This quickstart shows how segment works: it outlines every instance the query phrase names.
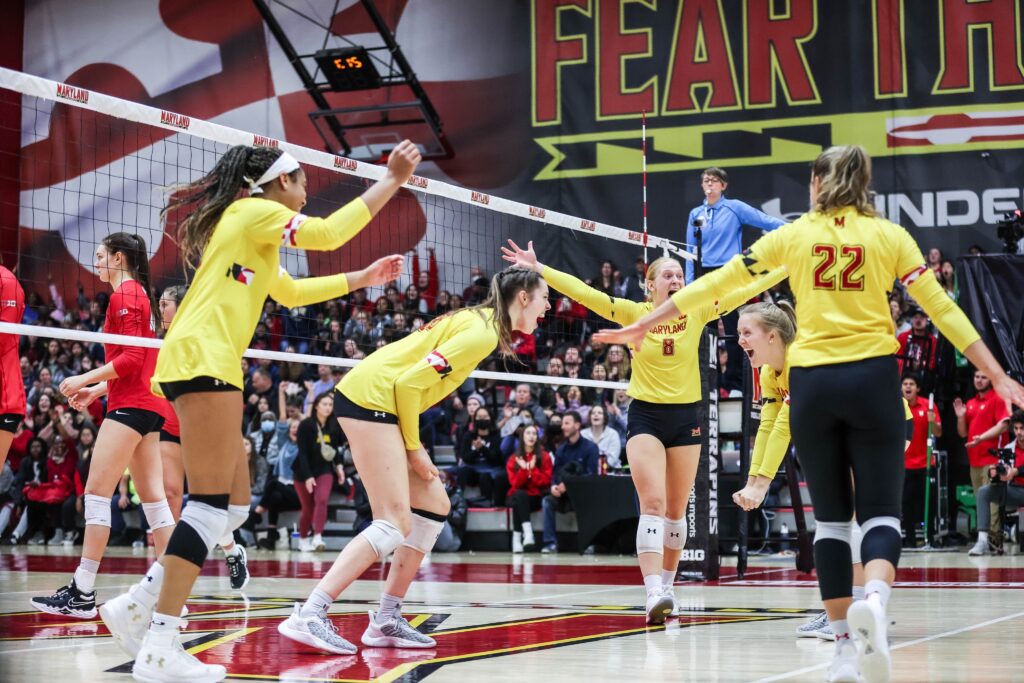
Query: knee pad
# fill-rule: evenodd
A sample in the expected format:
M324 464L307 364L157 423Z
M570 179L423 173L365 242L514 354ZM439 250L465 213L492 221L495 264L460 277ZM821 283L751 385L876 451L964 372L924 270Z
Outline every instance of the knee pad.
M85 494L84 499L84 516L86 525L102 526L110 528L111 524L111 498L92 494Z
M875 559L884 559L897 567L900 558L902 542L900 527L900 520L895 517L881 516L869 519L861 526L863 535L862 548L862 560L865 564Z
M221 537L228 524L227 502L228 496L224 495L193 495L183 511L179 522L168 543L166 554L177 556L201 567L208 553Z
M392 523L382 519L374 520L360 535L366 540L376 553L379 559L385 559L403 542L404 538L399 529Z
M853 564L859 564L862 562L861 555L861 548L863 537L861 526L855 522L852 522L850 537L851 558Z
M813 546L815 563L822 600L827 600L852 596L853 570L851 560L850 547L847 541L816 533L815 541Z
M636 537L636 546L637 554L650 553L663 554L665 521L663 517L652 515L641 515L639 521Z
M249 511L249 507L244 505L232 505L228 504L228 523L223 534L218 543L222 547L230 545L234 542L233 532L243 524L248 519Z
M409 547L425 554L431 551L444 526L445 517L428 511L414 510L411 516L411 526L409 535L405 537L402 545Z
M674 520L665 517L664 522L664 547L674 550L682 550L685 546L687 538L687 526L685 518Z
M840 522L830 522L816 521L815 543L828 539L839 541L849 546L850 544L851 530L853 523L852 521Z
M156 502L142 504L144 514L151 530L155 531L159 529L175 525L174 519L167 501L168 500L164 499Z

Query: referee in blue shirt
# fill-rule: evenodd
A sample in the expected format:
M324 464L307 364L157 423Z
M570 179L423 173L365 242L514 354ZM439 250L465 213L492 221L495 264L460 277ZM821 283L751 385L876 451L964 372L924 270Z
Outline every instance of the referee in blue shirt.
M734 256L742 252L743 226L749 226L770 232L786 222L781 219L775 218L739 200L725 197L724 193L728 185L728 175L724 169L712 167L702 171L701 184L705 199L703 203L691 210L687 221L686 242L691 253L697 254L695 230L700 227L702 236L701 260L703 273L707 273L724 265ZM726 371L719 384L721 388L742 390L742 383L740 350L736 339L737 313L733 312L724 317L725 332L730 338L726 340L728 363ZM694 280L693 262L687 261L685 265L686 282L690 284Z

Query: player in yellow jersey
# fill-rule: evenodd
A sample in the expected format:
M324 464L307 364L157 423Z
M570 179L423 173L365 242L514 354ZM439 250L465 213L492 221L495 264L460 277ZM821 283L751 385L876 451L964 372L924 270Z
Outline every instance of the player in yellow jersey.
M632 477L638 493L641 514L636 536L637 552L646 592L647 622L660 625L675 608L673 583L687 536L685 510L695 479L700 453L702 396L699 369L698 347L705 324L746 299L734 297L735 304L711 302L647 332L644 346L634 351L628 393L633 398L628 416L626 449ZM648 267L646 281L651 300L643 303L608 296L576 278L538 262L531 241L525 251L510 239L508 248L502 247L505 260L540 274L556 289L610 321L628 324L642 317L685 286L683 267L669 256L656 259Z
M449 498L419 438L419 414L456 390L472 370L498 347L504 355L511 355L512 331L531 335L549 307L547 283L533 271L510 267L493 277L488 298L483 304L439 317L409 336L375 351L346 375L336 387L335 412L348 439L354 462L365 487L373 514L373 523L348 544L302 606L296 604L293 614L277 627L282 635L307 645L341 655L357 652L354 645L340 636L326 614L333 601L374 562L383 561L394 551L378 612L372 613L360 642L369 647L431 648L436 642L410 626L401 614L402 601L426 553L432 549L450 509Z
M151 568L143 582L111 604L103 619L121 645L135 656L132 676L143 681L219 681L226 675L224 666L203 664L185 652L178 641L181 610L210 549L230 529L241 524L246 516L229 515L229 502L248 513L249 479L246 467L237 466L246 457L235 426L241 424L243 410L241 360L268 294L286 307L305 305L343 295L351 289L392 281L402 270L402 256L384 257L362 271L294 281L280 265L280 246L322 250L336 250L358 233L410 177L421 157L413 144L405 140L392 151L383 177L360 196L323 220L299 213L306 202L306 177L296 159L276 148L236 146L228 150L206 176L180 188L164 212L165 216L193 209L179 224L178 241L187 264L202 260L164 341L153 377L153 392L170 400L180 423L182 454L191 496L161 558ZM144 638L137 625L151 613L152 619Z
M897 277L950 341L991 378L996 391L1005 399L1024 407L1024 387L1007 376L961 310L944 293L913 239L903 228L877 216L870 195L871 166L869 156L858 146L828 148L813 162L810 189L812 211L760 239L743 255L673 296L673 300L626 329L603 332L597 337L609 343L641 342L648 327L719 298L731 289L751 285L775 268L785 266L798 306L798 336L789 351L792 434L810 489L816 520L815 556L821 594L838 642L828 676L831 681L855 681L859 671L867 682L888 681L891 670L885 611L901 549L900 521L903 469L903 422L899 408L899 377L895 355L897 347L887 299ZM851 606L850 520L855 511L863 531L862 547L867 597ZM855 648L850 640L851 629L858 641Z

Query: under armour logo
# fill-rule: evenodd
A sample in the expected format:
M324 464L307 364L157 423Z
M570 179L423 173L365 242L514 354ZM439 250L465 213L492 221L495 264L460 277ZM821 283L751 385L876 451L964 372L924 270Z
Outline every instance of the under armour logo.
M161 668L164 666L164 658L160 657L157 661L157 666ZM153 655L148 653L146 661L147 664L151 664L153 660Z
M656 534L657 532L657 530L653 528L648 528L647 530L646 528L646 533L651 534Z
M676 532L670 532L669 535L670 538L680 537L680 533Z
M218 379L214 379L214 386L221 386L226 384L227 383L223 381Z
M378 411L374 411L374 416L380 418L385 418L387 414L384 412Z

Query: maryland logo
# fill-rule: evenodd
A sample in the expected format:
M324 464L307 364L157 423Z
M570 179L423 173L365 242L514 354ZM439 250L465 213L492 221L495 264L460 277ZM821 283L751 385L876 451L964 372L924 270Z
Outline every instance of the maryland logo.
M226 277L229 277L236 281L246 285L250 285L255 277L255 274L253 270L235 263L231 267L226 273Z
M440 376L444 377L452 372L452 368L450 364L444 356L435 350L425 358L430 365Z

